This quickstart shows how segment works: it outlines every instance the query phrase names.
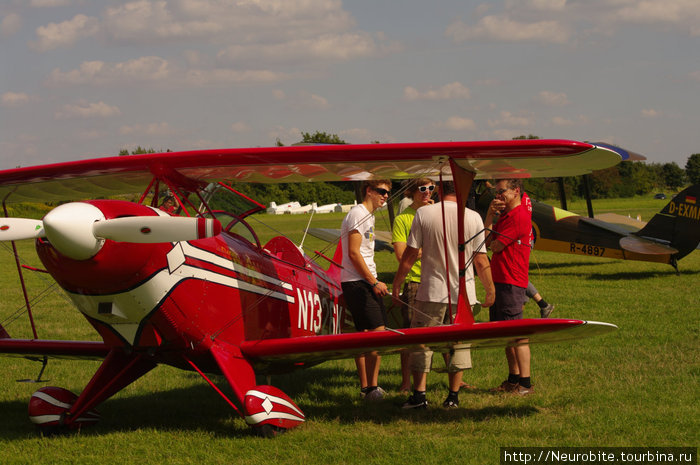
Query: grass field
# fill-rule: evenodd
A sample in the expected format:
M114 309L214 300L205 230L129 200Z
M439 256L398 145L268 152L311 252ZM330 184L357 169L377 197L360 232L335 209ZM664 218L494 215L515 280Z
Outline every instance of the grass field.
M20 383L15 380L36 377L41 365L21 359L0 357L0 464L121 464L126 463L153 464L386 463L498 463L500 446L697 446L700 441L699 383L700 379L700 252L696 251L681 261L679 275L668 265L607 260L534 251L530 277L546 299L557 306L553 316L611 322L620 326L618 332L594 339L532 347L535 394L525 398L490 394L487 389L500 383L507 373L502 350L474 351L474 367L464 378L479 389L460 395L461 408L449 412L436 407L420 412L404 412L398 407L405 398L396 392L400 381L398 356L384 358L379 381L390 394L383 403L366 405L359 399L353 361L330 362L296 374L274 377L271 382L289 394L306 413L308 421L294 431L272 440L257 438L198 375L165 367L157 368L101 405L102 423L72 436L39 437L27 417L27 403L32 392L45 384ZM95 333L59 292L50 291L34 305L41 338L95 339ZM0 284L3 290L0 319L13 337L31 337L26 314L8 324L7 319L23 305L9 249L0 249ZM52 360L43 376L53 384L79 393L99 365L95 362ZM309 216L260 217L299 242ZM612 200L607 211L649 218L664 202L648 206ZM445 396L446 375L430 374L428 400L435 407ZM397 262L389 252L376 254L382 278L390 282ZM31 274L28 278L32 296L40 295L51 282L46 275ZM338 227L342 215L316 215L312 227ZM30 244L20 244L20 252L29 264L38 264ZM307 237L305 247L309 253L326 245ZM536 306L529 303L525 316L536 317ZM263 243L273 233L260 233ZM596 211L607 210L598 201Z

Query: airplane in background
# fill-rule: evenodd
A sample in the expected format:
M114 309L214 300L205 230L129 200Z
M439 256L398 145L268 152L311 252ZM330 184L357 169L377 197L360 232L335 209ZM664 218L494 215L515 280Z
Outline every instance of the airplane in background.
M633 221L619 215L600 215L594 218L586 217L555 207L539 201L533 200L532 224L535 250L540 250L596 257L644 261L669 264L678 272L678 261L696 249L700 243L700 205L695 201L700 195L700 185L693 185L680 192L658 213L647 223ZM485 191L478 200L478 209L483 216L493 196L489 191Z
M339 280L342 249L338 247L332 259L318 254L329 263L327 269L320 266L283 235L262 243L246 218L266 207L232 189L227 183L337 181L453 175L459 202L465 204L473 180L510 176L569 176L609 167L620 161L620 154L612 149L575 141L555 140L521 140L511 141L304 146L211 150L93 159L0 171L0 193L6 213L9 202L59 202L43 219L0 218L0 241L33 240L41 263L99 335L102 342L40 339L26 288L22 288L34 338L16 339L0 324L0 354L26 357L46 364L47 358L99 359L102 363L79 395L58 387L42 387L29 399L29 418L43 431L79 429L98 420L95 407L161 363L196 372L258 433L269 437L305 422L303 411L286 394L274 386L257 384L256 375L290 372L334 359L349 358L374 349L383 355L424 344L436 350L448 350L459 342L475 348L504 347L526 337L531 343L563 341L607 333L616 329L613 324L567 319L543 319L474 323L462 276L455 324L426 328L344 333L347 315ZM178 206L170 213L158 209L165 191L174 196ZM117 194L140 192L139 202L107 199ZM220 387L209 375L222 374L226 384ZM24 269L16 255L17 270L23 283ZM458 266L464 268L469 258L460 253Z
M342 212L342 205L339 203L326 204L321 206L317 206L317 203L312 203L314 213L319 213L324 214L322 213Z
M266 211L269 214L284 214L288 212L293 209L300 208L301 206L299 202L295 201L286 203L279 205L276 204L276 202L272 201Z

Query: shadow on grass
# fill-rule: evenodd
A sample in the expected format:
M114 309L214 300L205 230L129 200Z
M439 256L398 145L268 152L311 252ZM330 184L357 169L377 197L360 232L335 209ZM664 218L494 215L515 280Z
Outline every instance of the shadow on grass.
M417 423L438 423L459 421L466 418L476 422L486 421L495 417L525 417L538 413L538 409L529 405L491 406L480 408L469 408L469 397L488 393L474 392L462 395L462 408L446 410L434 405L423 411L407 411L400 408L407 396L400 394L389 394L384 401L368 404L359 398L354 371L349 369L316 367L311 370L275 377L272 382L297 402L309 421L334 421L344 424L368 422L379 424L389 424L399 421ZM238 438L252 437L253 433L231 408L206 384L139 395L123 395L107 400L97 408L103 418L99 424L81 430L79 434L83 437L152 429L162 431L204 431L212 437ZM23 440L41 433L28 419L26 403L19 401L0 402L3 420L0 424L0 437L4 440ZM230 396L230 388L223 391ZM218 382L219 387L224 387L224 382Z
M587 279L591 280L602 281L627 280L632 280L630 279L638 280L672 276L676 276L676 271L669 266L668 271L641 271L621 272L597 274L588 276ZM700 270L681 270L678 271L680 276L694 276L700 274Z

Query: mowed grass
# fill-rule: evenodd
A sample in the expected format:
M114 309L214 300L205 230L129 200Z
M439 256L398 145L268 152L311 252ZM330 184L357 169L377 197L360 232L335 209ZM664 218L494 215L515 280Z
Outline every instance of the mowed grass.
M399 407L405 397L396 392L400 382L398 356L384 357L379 381L390 394L384 402L367 406L359 398L353 361L333 361L295 374L272 377L272 383L289 394L307 414L307 422L295 430L271 440L254 437L244 423L198 375L162 365L99 406L103 419L99 425L68 436L41 437L27 418L27 404L32 392L49 383L80 393L98 366L99 362L51 360L44 375L48 383L19 383L15 380L36 377L41 364L17 358L0 357L0 463L149 464L389 463L498 463L500 446L697 446L700 438L699 409L700 252L696 251L681 261L679 275L668 265L607 260L534 251L530 277L547 300L557 305L553 317L576 318L615 323L621 329L613 334L574 342L532 346L534 395L523 398L487 392L507 375L502 349L473 351L474 367L464 378L479 389L460 394L461 408L449 412L439 408L446 392L446 374L431 373L427 392L431 408L424 412L402 411ZM58 292L50 292L33 304L40 338L95 339L95 332ZM23 306L12 257L6 249L0 249L1 322ZM309 216L258 217L299 242ZM390 252L376 254L382 280L390 282L397 263ZM52 283L47 275L26 272L32 297L38 295ZM32 337L25 314L5 327L14 337ZM339 227L343 214L315 215L312 227ZM30 265L38 264L31 244L21 243L20 252ZM326 245L308 236L304 247L310 254ZM529 303L525 316L537 317L537 306ZM273 235L256 226L263 242ZM380 217L376 222L380 230L385 221Z

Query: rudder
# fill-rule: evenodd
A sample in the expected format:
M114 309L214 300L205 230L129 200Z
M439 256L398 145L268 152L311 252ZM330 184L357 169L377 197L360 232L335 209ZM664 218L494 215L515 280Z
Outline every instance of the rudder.
M700 204L697 199L700 195L700 184L695 184L680 192L657 214L639 231L634 234L640 237L645 237L664 242L680 251L672 257L677 260L683 258L697 248L700 241Z

